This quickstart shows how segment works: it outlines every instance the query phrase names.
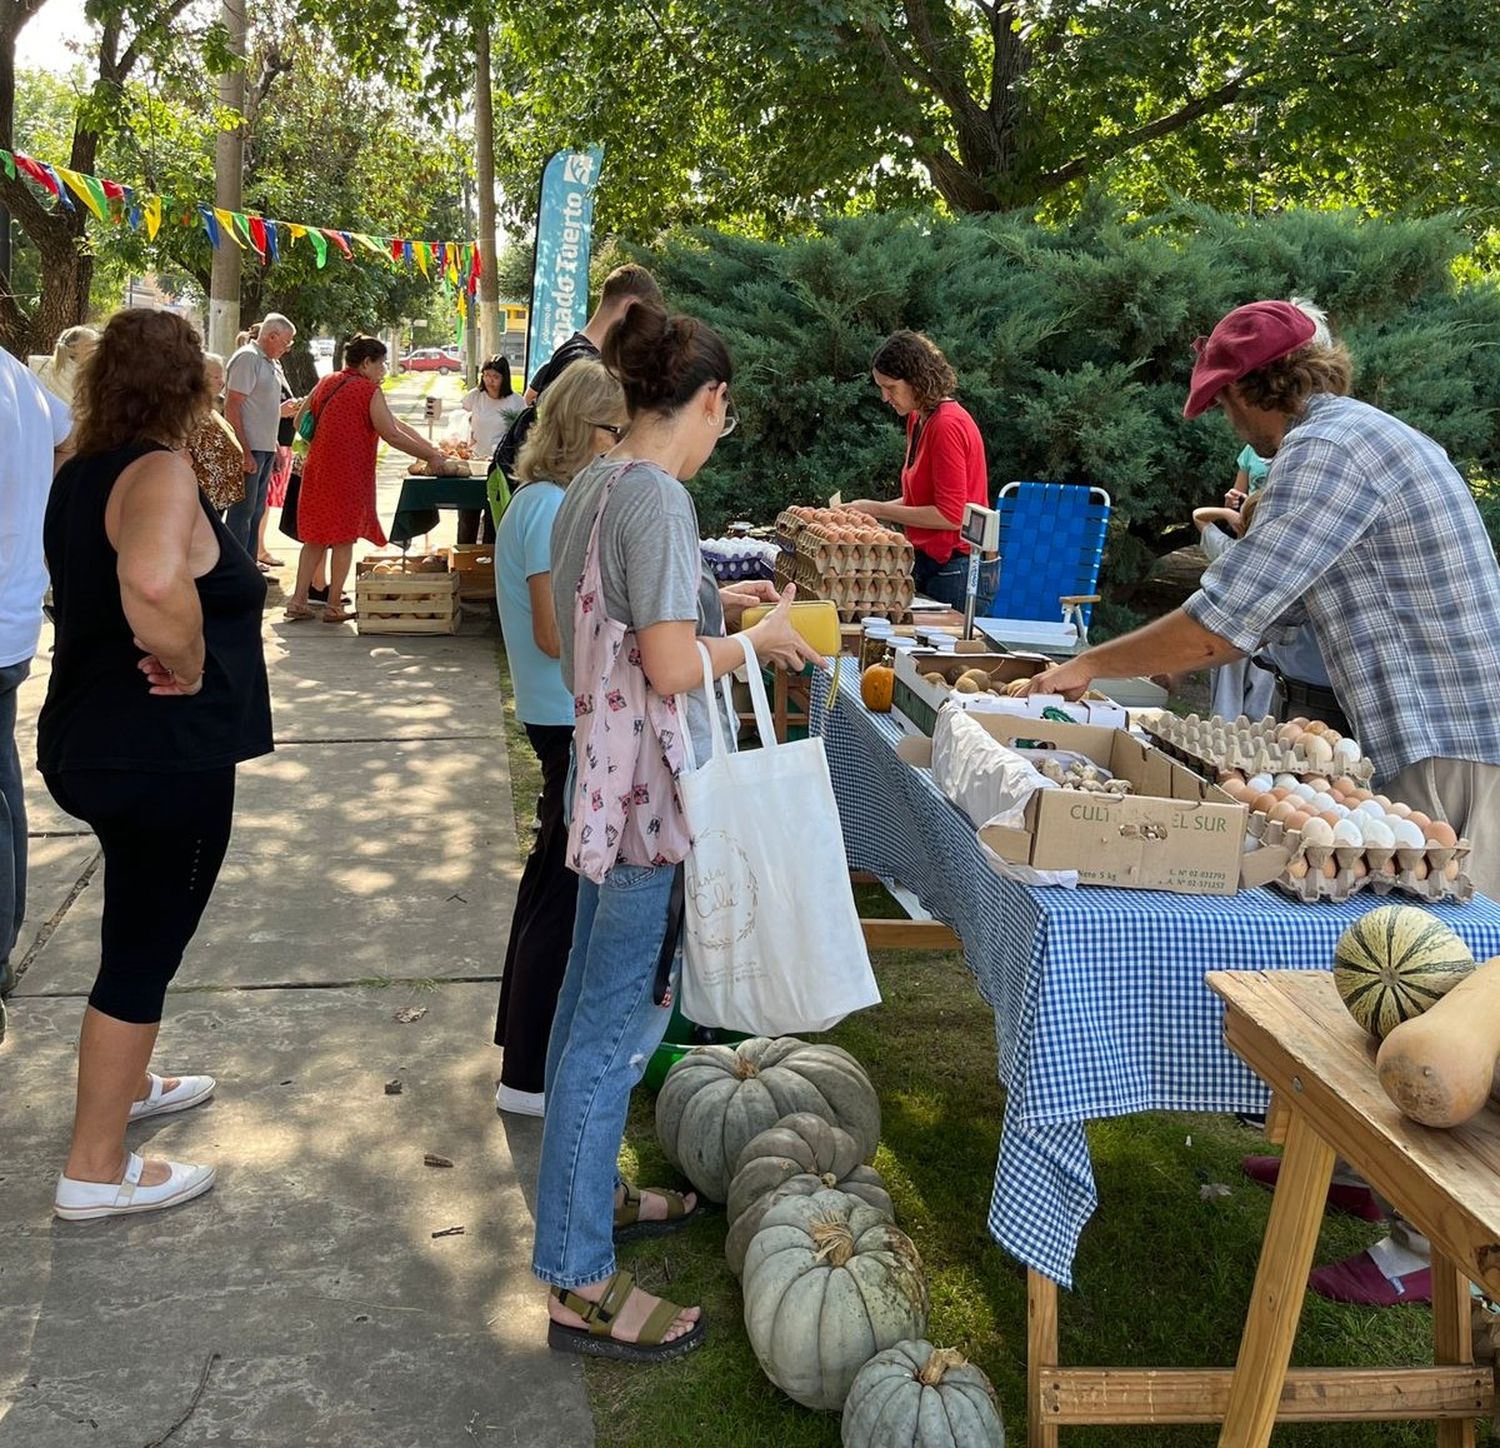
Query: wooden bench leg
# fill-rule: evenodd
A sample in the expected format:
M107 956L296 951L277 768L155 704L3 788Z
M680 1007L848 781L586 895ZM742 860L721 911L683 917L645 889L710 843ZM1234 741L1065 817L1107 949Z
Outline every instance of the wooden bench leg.
M1467 1279L1442 1255L1434 1251L1431 1260L1434 1336L1434 1362L1440 1365L1473 1363L1473 1349L1471 1297ZM1475 1428L1473 1419L1443 1421L1438 1424L1437 1448L1475 1448Z
M1028 1268L1027 1283L1028 1313L1027 1391L1027 1448L1058 1448L1058 1426L1043 1419L1040 1385L1043 1372L1058 1367L1058 1287L1052 1280Z
M1336 1158L1334 1150L1317 1135L1304 1112L1293 1110L1286 1137L1286 1149L1273 1201L1219 1442L1221 1448L1267 1448L1275 1421Z

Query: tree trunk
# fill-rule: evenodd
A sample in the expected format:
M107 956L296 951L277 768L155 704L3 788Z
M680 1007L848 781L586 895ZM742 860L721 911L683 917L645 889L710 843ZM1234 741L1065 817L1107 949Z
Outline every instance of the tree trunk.
M227 236L214 250L207 324L209 350L226 357L231 354L241 321L241 251ZM219 79L219 106L243 118L245 107L245 74L246 28L245 0L222 0L221 17L227 33L227 47L234 61ZM220 129L215 142L215 206L235 213L242 210L244 159L244 125L242 120L231 129Z
M478 292L478 341L480 361L498 353L500 349L497 260L495 242L496 220L494 166L493 104L490 38L490 20L487 4L480 3L475 6L473 21L476 77L475 92L475 169L477 190L478 240L481 264Z

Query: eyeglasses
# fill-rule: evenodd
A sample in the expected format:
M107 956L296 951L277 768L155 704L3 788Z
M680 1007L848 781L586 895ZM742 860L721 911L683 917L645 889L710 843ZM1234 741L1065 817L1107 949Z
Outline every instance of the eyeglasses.
M593 422L592 426L609 434L618 442L622 437L625 430L622 425L602 422Z

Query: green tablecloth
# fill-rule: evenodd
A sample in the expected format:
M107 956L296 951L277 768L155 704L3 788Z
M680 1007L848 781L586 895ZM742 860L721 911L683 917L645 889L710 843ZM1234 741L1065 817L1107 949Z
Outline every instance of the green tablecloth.
M388 534L390 541L404 546L414 538L429 532L436 525L440 508L484 510L488 505L485 477L429 477L408 475L403 481L394 518Z

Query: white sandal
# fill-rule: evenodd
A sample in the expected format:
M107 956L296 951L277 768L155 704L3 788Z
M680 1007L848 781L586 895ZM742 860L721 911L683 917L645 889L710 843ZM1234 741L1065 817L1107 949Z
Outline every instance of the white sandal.
M216 1088L216 1079L207 1075L182 1076L177 1086L168 1091L163 1090L164 1077L148 1072L149 1092L147 1098L131 1103L129 1120L133 1122L151 1116L188 1110L209 1099Z
M152 1211L180 1204L206 1193L215 1183L214 1167L168 1162L169 1178L154 1186L141 1186L140 1181L145 1163L141 1156L133 1152L128 1154L124 1178L118 1183L85 1182L60 1175L55 1192L54 1212L59 1218L76 1221Z

